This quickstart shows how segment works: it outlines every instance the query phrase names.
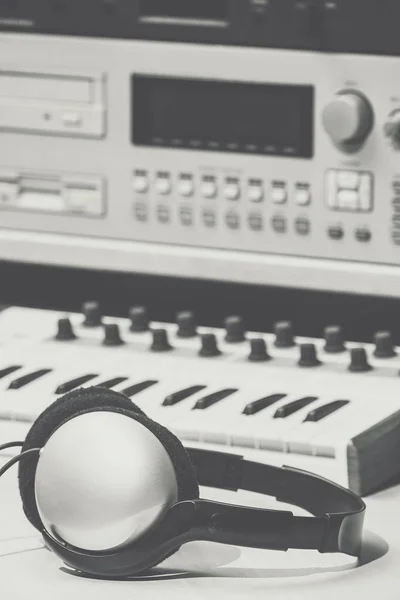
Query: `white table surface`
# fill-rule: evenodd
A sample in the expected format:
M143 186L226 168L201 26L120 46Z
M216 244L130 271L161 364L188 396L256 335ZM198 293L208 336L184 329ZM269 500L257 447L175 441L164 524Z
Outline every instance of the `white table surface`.
M148 577L122 581L106 581L79 576L67 570L58 559L43 547L39 534L26 520L22 510L17 485L17 468L13 467L0 481L0 595L7 600L32 598L43 600L70 600L76 598L88 600L127 600L132 598L144 600L162 597L166 600L176 600L178 595L186 600L210 598L243 598L281 600L297 600L304 598L308 600L398 600L400 596L400 486L392 487L367 499L367 511L362 558L358 566L351 557L339 555L324 555L311 551L290 551L286 553L244 549L201 542L187 545ZM259 506L278 507L273 501L251 494L235 494L202 489L202 496L243 504L248 503Z

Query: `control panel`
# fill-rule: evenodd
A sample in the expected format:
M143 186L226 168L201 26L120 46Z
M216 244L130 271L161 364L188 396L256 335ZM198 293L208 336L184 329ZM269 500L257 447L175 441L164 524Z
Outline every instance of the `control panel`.
M13 34L0 34L0 214L1 218L0 249L5 260L28 260L86 267L305 287L398 295L395 276L400 263L400 84L400 64L395 57L296 51L244 47ZM71 243L79 252L70 253Z

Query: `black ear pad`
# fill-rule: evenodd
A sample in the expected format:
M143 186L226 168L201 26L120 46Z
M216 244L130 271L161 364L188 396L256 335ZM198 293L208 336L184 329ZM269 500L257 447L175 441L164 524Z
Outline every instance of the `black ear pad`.
M68 408L64 404L65 396L44 412L33 425L26 439L23 450L44 446L46 442L55 430L74 417L91 412L98 411L118 412L136 420L150 430L160 441L168 453L174 468L177 480L179 501L196 498L200 495L195 470L187 452L179 440L168 430L150 419L137 407L133 406L130 400L122 395L122 401L107 405L106 398L110 395L110 401L113 402L113 395L106 389L91 388L92 394L84 394L68 400ZM42 525L36 504L34 485L38 456L33 456L21 461L19 468L19 486L24 512L31 524L40 530ZM84 403L80 400L84 395Z
M89 387L75 390L64 395L59 398L42 412L33 424L25 440L22 451L30 449L43 447L54 431L62 424L81 411L104 406L117 409L126 409L145 416L142 410L138 407L124 394L106 388L96 387ZM25 514L30 522L37 527L41 523L36 507L34 492L34 480L38 458L33 456L24 458L19 464L19 488Z

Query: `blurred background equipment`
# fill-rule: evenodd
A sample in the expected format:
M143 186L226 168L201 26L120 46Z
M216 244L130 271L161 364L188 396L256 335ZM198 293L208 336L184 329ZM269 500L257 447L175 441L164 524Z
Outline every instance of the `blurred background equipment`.
M1 212L0 255L6 260L151 274L378 295L397 296L398 249L400 242L400 175L397 167L400 144L399 38L396 25L400 10L396 0L338 0L327 2L320 0L99 1L39 2L0 2L0 208Z

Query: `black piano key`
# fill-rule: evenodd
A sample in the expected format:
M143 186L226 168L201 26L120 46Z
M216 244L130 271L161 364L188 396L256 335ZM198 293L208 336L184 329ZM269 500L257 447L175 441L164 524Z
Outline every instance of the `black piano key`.
M304 397L306 398L299 399L279 408L274 415L274 418L285 418L295 413L304 408L310 404L318 400L318 397Z
M202 385L196 385L169 395L165 399L162 404L164 406L173 406L186 399L190 397L196 393L206 388L206 386Z
M330 415L342 408L351 402L347 400L337 400L339 401L334 401L326 405L321 406L311 411L304 420L304 422L317 422Z
M20 365L18 366L11 366L0 370L0 379L1 379L9 375L22 368L22 366Z
M87 374L89 375L82 376L69 381L59 385L54 393L58 394L63 394L71 391L86 383L92 379L99 376L96 374Z
M238 391L238 389L225 389L217 392L204 397L198 400L193 408L194 409L202 410L206 409Z
M114 378L98 384L96 384L96 387L101 387L105 388L110 389L121 383L122 383L128 379L127 377L118 377Z
M51 369L43 369L30 373L12 381L8 387L8 389L18 390L27 385L47 374L51 372Z
M248 416L256 414L269 407L286 397L286 394L274 394L250 403L243 409L243 414Z
M137 384L130 386L122 391L122 393L129 397L136 395L154 385L158 383L158 381L154 380L147 380L149 381L144 381Z

